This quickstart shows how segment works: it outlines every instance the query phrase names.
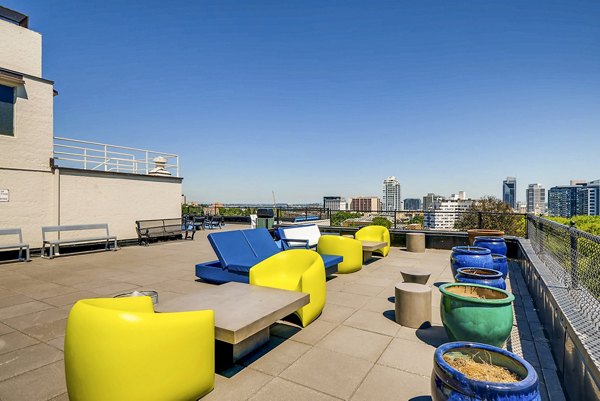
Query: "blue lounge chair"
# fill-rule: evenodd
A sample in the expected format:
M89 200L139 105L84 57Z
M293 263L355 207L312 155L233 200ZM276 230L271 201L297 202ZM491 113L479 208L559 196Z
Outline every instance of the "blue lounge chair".
M249 271L253 266L269 257L282 251L265 228L241 230L212 233L208 235L209 241L219 260L196 264L196 276L205 281L219 284L233 281L245 283L249 282ZM342 256L332 255L321 255L324 263L327 276L337 272L337 265L343 261Z

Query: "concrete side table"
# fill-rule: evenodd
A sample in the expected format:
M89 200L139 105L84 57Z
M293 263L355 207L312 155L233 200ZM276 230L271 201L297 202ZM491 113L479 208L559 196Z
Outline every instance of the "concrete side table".
M412 252L423 253L425 252L425 234L421 233L406 233L406 247L408 252Z
M431 271L426 269L414 268L406 267L408 268L401 268L400 270L405 283L411 283L426 284L431 274Z
M395 286L395 316L396 322L404 326L416 329L430 326L432 317L432 303L431 288L425 285L413 283L400 283Z

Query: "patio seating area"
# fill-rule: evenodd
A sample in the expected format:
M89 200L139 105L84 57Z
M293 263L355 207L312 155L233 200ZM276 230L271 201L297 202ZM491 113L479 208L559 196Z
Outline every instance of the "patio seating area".
M424 253L409 252L392 246L387 257L374 259L354 273L334 275L327 280L325 305L322 314L303 329L295 320L281 321L271 326L269 343L241 359L225 370L217 370L214 390L202 400L430 400L430 379L435 348L448 340L441 323L439 310L440 294L435 285L453 280L449 261L451 251L427 249ZM144 247L136 246L124 247L118 252L104 252L45 260L36 257L31 263L0 263L0 400L67 401L63 348L66 319L73 304L80 299L111 296L135 290L154 290L158 292L158 305L186 294L194 294L203 284L196 282L194 266L200 262L214 259L214 252L207 238L208 231L198 231L194 241L164 242ZM564 400L549 347L526 286L517 265L513 263L507 283L516 298L514 303L515 323L507 348L522 356L538 370L543 400ZM402 269L422 269L431 274L427 283L432 289L432 328L412 330L395 322L395 285L402 281ZM248 228L229 224L223 230Z

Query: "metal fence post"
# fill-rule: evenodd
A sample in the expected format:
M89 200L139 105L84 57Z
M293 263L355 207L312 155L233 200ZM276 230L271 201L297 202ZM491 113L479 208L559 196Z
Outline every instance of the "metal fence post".
M578 255L577 238L578 240L577 232L575 226L575 222L571 220L569 231L570 237L571 259L570 257L571 265L571 281L573 288L577 288L579 283L578 270Z
M398 211L394 210L394 229L398 228L397 227L397 212Z
M483 229L483 214L480 210L478 213L478 229Z

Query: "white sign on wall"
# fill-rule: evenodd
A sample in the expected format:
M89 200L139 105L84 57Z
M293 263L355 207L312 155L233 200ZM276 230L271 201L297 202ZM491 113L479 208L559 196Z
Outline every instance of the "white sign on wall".
M9 202L9 190L7 189L0 189L0 202Z

